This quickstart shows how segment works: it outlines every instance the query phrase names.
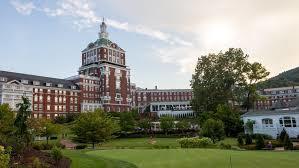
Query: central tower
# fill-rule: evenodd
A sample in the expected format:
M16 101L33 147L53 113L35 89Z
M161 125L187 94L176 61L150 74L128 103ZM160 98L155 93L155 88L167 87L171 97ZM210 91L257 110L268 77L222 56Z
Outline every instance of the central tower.
M83 84L87 82L86 86L82 86L82 93L83 95L82 106L84 106L84 103L89 105L91 103L100 103L102 107L105 111L112 111L116 112L129 111L131 107L132 100L130 92L130 69L126 65L126 58L125 51L117 44L111 41L109 38L107 30L107 26L104 20L103 20L100 26L100 30L98 39L94 42L89 43L87 47L82 51L82 64L79 70L79 75L96 79L97 82L90 84L90 82L95 80L83 80ZM98 99L93 96L91 97L94 99L90 99L90 95L99 95Z

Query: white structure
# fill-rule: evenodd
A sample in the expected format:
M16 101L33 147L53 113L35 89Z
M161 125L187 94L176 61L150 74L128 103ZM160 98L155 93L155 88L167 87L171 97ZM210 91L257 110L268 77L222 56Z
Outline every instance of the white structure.
M242 116L244 123L245 123L250 120L254 122L253 127L253 133L267 134L275 138L280 134L283 129L284 128L287 132L291 138L297 138L299 134L299 110L298 108L294 108L292 109L283 109L268 111L264 111L248 112ZM245 132L246 134L246 129Z
M7 82L6 83L7 79L3 77L1 77L0 82L0 104L9 104L10 108L14 111L18 111L17 104L22 102L22 96L29 98L30 102L32 102L33 92L33 87L29 85L27 85L28 83L28 81L24 81L26 80L20 82L16 80L11 81Z
M182 118L190 116L194 116L194 113L190 105L190 101L175 101L171 102L151 102L150 105L150 111L152 112L156 112L158 116L159 117L168 115L169 116Z

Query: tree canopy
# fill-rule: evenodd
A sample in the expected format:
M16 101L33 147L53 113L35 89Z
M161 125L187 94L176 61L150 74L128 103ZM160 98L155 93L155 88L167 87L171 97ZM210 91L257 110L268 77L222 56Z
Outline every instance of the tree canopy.
M111 135L119 130L119 126L115 120L113 119L108 115L99 109L94 112L81 113L79 117L75 120L74 126L72 128L73 133L77 136L76 138L79 142L90 143L94 146L97 143L103 142L111 138Z
M229 105L241 104L250 100L245 98L251 95L254 91L256 83L265 79L269 74L269 73L261 64L256 62L252 63L248 62L248 55L244 53L241 49L230 48L227 52L221 52L217 54L210 54L203 56L199 57L195 70L195 72L192 76L191 84L193 91L194 97L193 95L192 106L193 110L196 112L216 111L218 105L221 104L226 105L231 104Z

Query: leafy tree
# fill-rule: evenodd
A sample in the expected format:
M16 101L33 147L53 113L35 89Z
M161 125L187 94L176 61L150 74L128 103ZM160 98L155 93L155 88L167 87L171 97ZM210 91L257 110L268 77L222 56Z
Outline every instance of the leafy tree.
M191 125L190 124L189 122L185 120L183 120L179 121L176 125L176 128L182 132L183 134L185 129L186 130L189 129Z
M76 138L79 142L90 143L92 144L94 149L96 143L98 143L103 142L111 138L111 135L119 130L119 126L115 120L114 120L108 115L99 109L94 112L81 113L79 117L75 120L74 126L72 128L73 133L77 136Z
M168 134L168 132L174 128L174 118L170 116L162 116L160 119L160 125L161 129L166 133L164 134Z
M135 122L132 112L122 112L120 115L120 124L121 130L126 132L133 131L134 131L135 126Z
M240 117L239 111L236 110L231 108L227 105L218 105L215 115L215 118L222 121L224 125L224 129L226 134L226 136L230 137L231 136L237 136L238 134L239 133L243 131L242 121Z
M255 123L255 121L253 120L248 120L245 124L245 129L248 134L253 134L253 126Z
M234 105L237 103L241 104L244 100L246 93L249 93L249 97L253 93L256 82L263 80L267 76L267 72L261 64L257 63L252 64L248 62L248 55L243 53L241 49L230 48L227 52L221 52L217 54L210 54L203 56L199 57L195 70L195 72L192 76L191 84L194 94L192 102L191 102L193 110L198 113L210 111L216 111L218 104L229 105Z
M23 102L16 105L19 109L14 123L14 125L16 128L15 134L17 139L17 144L19 145L20 149L23 149L24 145L28 145L31 141L32 140L31 133L29 129L27 121L31 114L30 108L31 104L28 98L23 96L22 99Z
M257 96L256 91L257 83L265 79L270 73L271 72L268 72L262 64L255 62L251 64L248 64L248 69L250 69L246 72L246 76L248 80L248 83L246 83L247 96L246 105L247 105L246 109L248 112L249 108L251 108L254 101L256 100Z
M256 149L262 149L266 146L265 145L264 139L262 135L257 135L256 140Z
M151 129L151 124L149 119L148 118L144 118L144 119L139 120L138 125L139 127L147 132Z
M224 138L225 133L224 128L223 122L219 120L209 119L204 123L204 124L202 128L202 134L203 136L211 138L214 144L217 141L219 141Z
M49 139L51 136L59 134L61 129L60 129L59 125L55 124L54 124L50 121L49 120L45 120L45 122L43 122L41 126L42 126L42 129L40 133L41 136L46 137L47 141L47 145L49 140Z
M3 104L1 105L0 106L0 144L5 144L9 143L9 142L13 136L14 128L14 112L11 111L8 104Z

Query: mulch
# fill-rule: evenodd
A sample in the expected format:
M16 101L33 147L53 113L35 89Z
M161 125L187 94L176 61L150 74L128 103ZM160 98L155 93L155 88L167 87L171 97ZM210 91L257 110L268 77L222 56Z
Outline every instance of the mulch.
M23 154L18 156L13 156L11 162L11 166L12 168L16 168L21 166L32 167L33 160L36 158L38 158L43 165L47 165L47 167L52 168L70 168L71 162L71 160L65 157L63 157L56 165L56 161L51 157L50 153L49 153L42 151L37 150L32 148L27 148L29 149L24 150Z

